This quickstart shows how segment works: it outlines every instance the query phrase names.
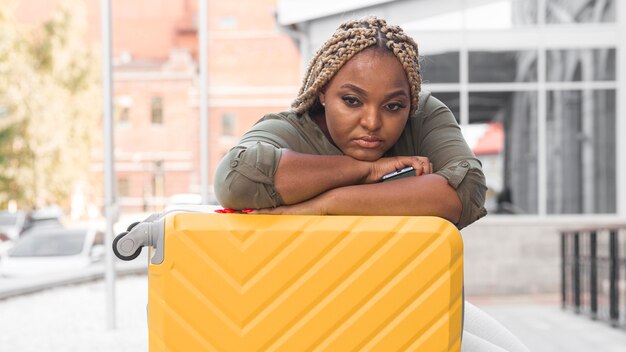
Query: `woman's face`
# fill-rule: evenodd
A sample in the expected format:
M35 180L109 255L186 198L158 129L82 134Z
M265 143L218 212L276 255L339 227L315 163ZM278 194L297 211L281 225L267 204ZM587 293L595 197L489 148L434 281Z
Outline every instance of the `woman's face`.
M392 53L378 49L366 49L353 57L339 70L318 97L325 107L325 126L327 130L326 134L331 140L344 154L363 161L375 161L396 143L406 124L410 110L410 87L404 70L400 62Z

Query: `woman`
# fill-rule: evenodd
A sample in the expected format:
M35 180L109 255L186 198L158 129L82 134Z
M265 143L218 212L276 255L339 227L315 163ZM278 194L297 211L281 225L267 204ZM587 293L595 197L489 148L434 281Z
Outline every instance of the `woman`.
M428 93L421 92L421 80L417 45L400 27L387 25L383 19L370 17L344 23L320 49L312 60L299 93L289 112L269 114L262 118L222 160L216 172L215 191L218 200L224 207L250 212L271 214L396 215L428 215L442 217L463 228L485 215L484 205L486 186L480 163L470 150L453 115L447 107ZM479 319L479 324L489 324L489 334L508 337L498 343L480 338L467 324L477 316L486 316L474 307L468 305L463 345L465 350L473 345L479 351L526 350L507 331L489 318ZM415 168L415 176L381 183L382 176L408 166Z

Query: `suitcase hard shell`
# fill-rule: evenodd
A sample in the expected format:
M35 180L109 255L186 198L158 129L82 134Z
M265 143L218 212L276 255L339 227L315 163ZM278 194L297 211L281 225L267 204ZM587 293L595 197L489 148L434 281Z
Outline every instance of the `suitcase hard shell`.
M150 264L148 318L150 351L454 351L460 351L463 303L463 278L462 241L458 230L448 222L436 217L346 216L310 216L174 213L164 217L164 237L160 264Z

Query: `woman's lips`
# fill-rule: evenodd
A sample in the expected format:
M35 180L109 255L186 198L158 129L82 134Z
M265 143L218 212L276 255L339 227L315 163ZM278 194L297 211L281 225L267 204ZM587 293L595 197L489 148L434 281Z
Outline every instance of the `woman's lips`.
M363 137L354 140L357 145L362 148L371 149L378 148L383 142L382 140L375 137Z

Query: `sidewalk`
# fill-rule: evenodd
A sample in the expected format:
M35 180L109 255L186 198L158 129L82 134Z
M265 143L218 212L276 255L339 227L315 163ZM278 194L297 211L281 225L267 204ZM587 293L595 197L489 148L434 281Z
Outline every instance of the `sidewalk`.
M137 352L148 351L148 337L146 310L148 293L147 291L147 275L136 275L119 278L116 285L117 329L108 331L106 327L105 294L105 285L103 280L56 288L36 293L0 300L0 352L32 352L45 351L56 352L79 351L102 352Z
M143 275L121 277L117 282L117 330L106 331L105 296L105 286L103 280L63 287L17 297L0 300L0 352L77 351L106 352L135 352L148 351L148 337L146 311L147 297L147 277ZM595 322L567 311L561 311L556 296L506 297L470 297L469 301L486 311L515 334L534 352L586 352L590 351L605 352L626 351L626 330L613 328L602 322Z
M578 315L570 311L562 311L558 295L548 296L502 297L469 297L468 300L485 311L506 327L523 342L532 352L587 352L591 351L604 352L626 352L626 328L614 328L605 322L594 321L583 315Z

